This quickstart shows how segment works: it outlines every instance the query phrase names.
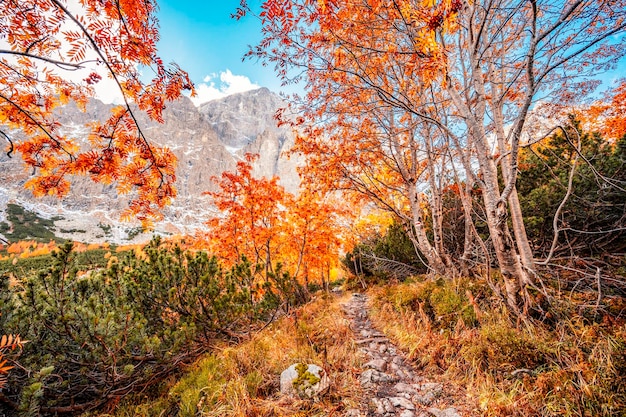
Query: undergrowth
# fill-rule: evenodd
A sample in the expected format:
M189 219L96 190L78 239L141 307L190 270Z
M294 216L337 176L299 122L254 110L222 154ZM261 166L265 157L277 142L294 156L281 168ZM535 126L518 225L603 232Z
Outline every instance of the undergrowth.
M468 387L468 393L475 401L483 416L626 416L626 327L623 321L597 316L591 321L588 314L575 307L574 301L561 297L553 300L551 320L532 320L522 323L516 323L494 298L486 285L474 280L447 280L441 279L384 286L372 290L373 321L391 337L415 364L427 373L444 373L445 377Z
M152 400L147 400L138 395L127 398L118 406L113 414L91 415L99 417L149 417L177 415L181 417L290 416L327 416L357 406L361 394L356 375L361 359L354 344L348 322L340 310L338 301L320 297L236 346L221 346L185 370L185 376L165 389L165 393ZM282 399L279 394L279 374L293 363L314 363L322 366L330 377L331 389L318 401Z

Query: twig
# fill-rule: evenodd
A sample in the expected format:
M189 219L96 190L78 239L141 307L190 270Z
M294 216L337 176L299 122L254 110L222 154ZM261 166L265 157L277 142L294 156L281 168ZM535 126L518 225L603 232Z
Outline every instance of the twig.
M14 144L12 140L4 131L0 130L0 134L9 142L10 146L10 147L6 154L9 158L12 158L12 154L14 150Z
M576 148L576 153L573 160L571 169L569 173L567 190L553 217L553 233L554 231L553 240L548 255L543 262L538 262L539 265L547 265L554 254L558 241L560 231L558 223L561 213L573 190L573 182L579 155L581 155L581 149L582 145L580 136L575 128L574 130L578 139L578 142ZM567 131L562 127L559 126L565 137L568 143L573 145L569 138Z
M601 269L598 267L596 267L596 279L597 283L598 295L596 303L596 311L600 306L600 304L602 299L601 280Z
M94 60L88 60L77 63L70 63L53 59L48 57L32 54L27 51L25 52L16 51L0 49L0 54L8 54L22 56L30 58L39 60L53 64L61 68L66 70L73 71L84 68L83 65L90 62L98 62Z

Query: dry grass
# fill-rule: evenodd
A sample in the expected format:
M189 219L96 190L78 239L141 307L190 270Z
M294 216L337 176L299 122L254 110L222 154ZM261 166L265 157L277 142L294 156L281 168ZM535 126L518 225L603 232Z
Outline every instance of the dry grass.
M119 417L142 416L149 417L177 415L183 417L202 416L207 417L264 416L339 416L342 410L358 406L361 394L356 374L362 360L357 351L348 322L344 317L339 305L342 300L321 297L301 308L288 317L283 318L249 340L236 346L224 347L201 359L187 370L184 377L171 386L167 394L154 401L139 403L137 398L126 400L111 416ZM290 365L297 362L316 363L326 370L331 380L331 389L319 402L281 399L278 394L280 373Z
M622 323L591 322L562 300L559 307L566 313L549 325L535 321L521 326L516 326L505 311L489 297L489 292L474 281L442 281L436 283L428 281L382 287L372 291L373 309L373 320L427 374L438 374L461 385L465 385L479 412L485 416L626 416L626 326Z

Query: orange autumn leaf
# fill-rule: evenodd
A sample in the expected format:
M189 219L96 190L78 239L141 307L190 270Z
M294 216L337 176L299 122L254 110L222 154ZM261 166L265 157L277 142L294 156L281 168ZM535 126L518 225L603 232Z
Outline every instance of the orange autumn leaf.
M36 196L53 195L64 197L70 190L69 175L86 175L96 182L117 184L118 192L133 192L130 203L124 215L137 218L146 224L161 217L160 210L176 196L174 171L176 160L171 150L154 145L137 122L135 104L155 121L162 121L162 111L166 102L179 98L183 90L194 89L187 74L174 64L166 66L157 55L158 25L155 15L157 6L154 0L138 0L112 1L86 0L69 5L60 0L8 0L0 9L0 26L6 44L0 51L0 123L12 132L1 131L8 143L7 152L10 157L19 154L25 164L35 170L35 175L26 185ZM89 146L81 146L80 138L63 135L54 109L72 101L83 111L88 100L94 93L94 87L104 77L114 79L123 98L123 104L113 109L108 119L89 123ZM155 76L145 83L139 72L140 67L153 69ZM81 70L87 70L85 80L76 83L75 74ZM14 135L15 130L22 130L23 136Z

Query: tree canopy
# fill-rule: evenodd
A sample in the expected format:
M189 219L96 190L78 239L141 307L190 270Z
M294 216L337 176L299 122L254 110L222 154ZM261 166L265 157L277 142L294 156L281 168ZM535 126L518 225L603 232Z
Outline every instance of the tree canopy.
M303 116L295 123L305 127L296 144L309 159L308 171L324 186L353 189L403 218L416 249L424 255L431 270L439 274L462 272L472 263L490 264L482 237L476 230L468 198L472 189L479 189L489 243L503 277L508 305L517 312L526 306L526 288L534 282L536 262L525 228L516 187L520 149L528 142L530 114L541 100L552 114L577 103L597 85L596 74L615 65L625 54L626 4L622 1L567 0L560 2L537 0L464 1L362 0L348 2L301 0L266 0L261 9L264 38L249 54L273 65L285 83L304 82L306 97L293 96L292 105ZM463 198L466 229L464 256L454 259L442 241L442 192L455 183ZM248 12L244 0L238 15Z
M153 145L137 122L136 111L145 111L153 119L159 122L167 101L177 99L183 90L192 90L193 86L187 74L175 64L166 65L157 54L156 44L159 38L155 0L87 0L79 2L68 2L61 0L6 0L0 10L0 134L8 143L6 151L9 156L19 153L26 166L32 168L36 174L25 184L36 195L66 195L70 189L69 175L85 175L100 183L116 183L119 193L134 192L124 217L136 217L145 223L160 216L159 212L175 195L175 157L171 150ZM112 79L122 97L122 104L113 108L108 119L90 123L87 143L68 133L57 120L55 108L73 101L82 109L94 94L94 87L105 78Z

